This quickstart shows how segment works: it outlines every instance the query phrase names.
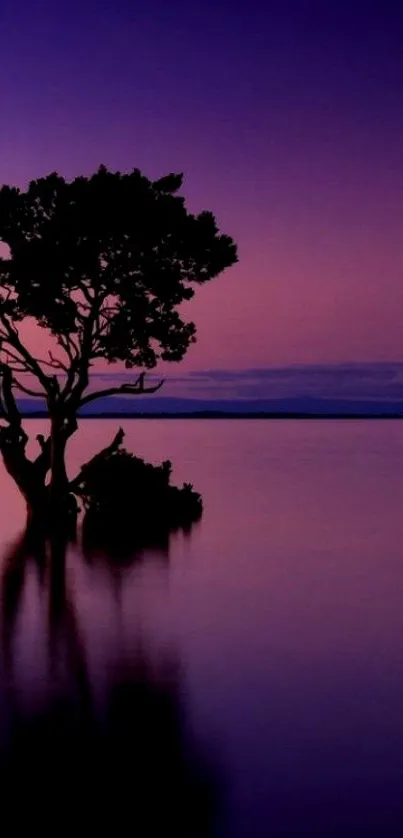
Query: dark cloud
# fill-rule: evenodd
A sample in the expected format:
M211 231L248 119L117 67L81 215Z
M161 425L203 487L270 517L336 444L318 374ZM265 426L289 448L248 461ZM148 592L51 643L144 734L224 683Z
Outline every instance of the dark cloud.
M314 378L339 380L346 379L355 380L363 378L374 380L391 380L403 374L403 363L379 363L369 364L346 363L331 365L294 365L283 367L249 368L240 370L210 370L196 371L189 373L189 377L195 377L214 380L229 380L257 378L262 379L284 379L292 378L313 380Z

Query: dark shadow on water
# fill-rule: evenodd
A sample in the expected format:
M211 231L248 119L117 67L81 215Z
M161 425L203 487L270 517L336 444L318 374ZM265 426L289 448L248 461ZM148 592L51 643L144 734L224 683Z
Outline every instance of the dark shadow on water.
M134 564L151 560L168 564L172 542L179 536L183 539L190 539L200 525L198 520L188 526L169 529L162 527L158 529L154 528L153 534L147 537L139 537L134 534L129 535L117 529L109 530L102 538L98 530L83 527L82 540L82 552L88 564L102 563L111 570L119 568L123 570Z
M102 519L98 514L93 517L87 513L84 517L82 531L82 545L83 553L89 561L104 558L111 566L122 565L123 567L150 557L168 560L171 542L179 535L184 538L189 538L196 530L199 525L202 513L201 507L192 520L178 522L173 524L163 520L157 521L148 514L142 514L142 527L129 524L131 520L130 512L125 511L122 523L116 515Z
M23 536L4 557L1 572L1 627L2 677L8 688L1 708L0 771L0 797L3 823L14 833L25 828L47 835L69 830L101 830L112 835L158 836L165 835L187 838L212 835L219 806L219 798L215 774L209 763L189 739L183 703L181 665L170 656L155 664L146 639L139 634L130 657L117 654L115 665L106 669L102 690L92 678L84 636L66 561L66 545L60 542L45 545L33 544ZM23 615L27 580L30 573L38 585L45 619L48 668L46 700L30 702L30 694L20 697L15 681L15 671L18 666L16 643L20 619ZM65 680L56 677L62 667Z

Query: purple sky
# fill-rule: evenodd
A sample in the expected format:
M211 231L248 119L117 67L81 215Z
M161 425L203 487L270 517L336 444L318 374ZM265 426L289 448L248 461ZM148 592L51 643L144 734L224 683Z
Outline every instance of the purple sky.
M223 230L234 236L239 246L240 264L200 291L188 312L198 325L199 340L184 362L182 370L262 368L286 365L402 361L403 266L402 223L403 195L403 3L392 0L316 0L267 0L263 2L180 2L176 0L66 2L3 0L0 11L0 182L23 183L55 169L67 177L90 172L101 163L123 170L137 166L153 177L169 171L185 171L185 190L191 209L212 208Z

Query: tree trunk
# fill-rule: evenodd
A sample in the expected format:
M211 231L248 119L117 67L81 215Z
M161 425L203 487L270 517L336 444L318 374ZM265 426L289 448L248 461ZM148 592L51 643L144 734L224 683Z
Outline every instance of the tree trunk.
M25 453L25 447L18 438L10 432L2 434L1 447L4 463L7 471L17 484L28 506L35 502L45 485L39 487L33 467L33 463L27 457Z
M43 472L26 456L25 449L26 440L8 428L3 428L0 437L0 446L6 470L16 483L25 501L27 510L27 522L30 527L34 520L44 519L46 514L47 500L47 489Z
M77 510L74 506L74 499L70 491L70 486L65 463L66 446L69 433L67 433L65 419L56 414L51 419L51 436L49 502L50 529L54 533L62 535L71 531L72 525L75 530Z
M0 447L6 469L17 485L25 501L27 512L27 527L30 531L47 535L56 534L67 537L74 537L77 517L77 508L74 504L74 498L70 493L65 464L65 454L67 435L63 429L63 422L51 419L51 435L48 441L38 437L42 450L40 455L33 461L28 458L25 451L27 439L10 427L0 429ZM50 471L50 483L46 485L46 477Z
M47 401L51 427L50 435L47 439L42 435L36 436L41 450L36 459L30 460L26 454L28 437L22 425L21 416L13 391L14 382L12 369L9 365L0 363L0 416L7 421L8 425L0 427L0 448L6 469L17 485L25 500L27 508L27 522L29 527L42 529L45 534L67 535L73 519L75 524L77 516L77 505L73 513L72 499L65 464L65 452L67 440L77 429L76 414L74 408L69 410L61 398L56 378L51 391L49 388ZM48 486L47 479L50 472L50 482Z
M51 450L50 471L51 475L50 480L50 501L52 506L57 510L63 503L68 494L69 489L65 461L66 437L63 431L63 425L59 417L51 418Z

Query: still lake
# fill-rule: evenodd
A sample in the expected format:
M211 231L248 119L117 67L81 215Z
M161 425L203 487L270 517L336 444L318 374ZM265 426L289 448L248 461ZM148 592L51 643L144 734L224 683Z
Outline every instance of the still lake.
M61 783L70 783L82 763L78 751L51 748L46 724L29 735L29 747L21 742L20 730L45 718L55 703L74 706L74 720L104 718L103 731L113 716L108 709L111 690L124 678L134 681L136 690L113 704L121 730L111 750L99 750L112 762L115 781L125 745L125 780L118 783L133 813L143 807L136 795L147 801L132 835L157 836L153 808L161 811L161 823L176 836L213 835L219 838L382 837L403 835L403 423L398 421L84 420L68 452L72 477L79 465L111 440L120 423L126 431L126 447L150 461L173 460L173 482L192 482L204 499L204 516L189 534L175 533L163 550L146 550L130 561L98 555L82 556L78 546L68 550L64 577L50 594L45 557L31 562L21 558L16 541L23 526L24 506L3 468L0 473L1 629L0 743L5 760L19 758L40 772L48 756ZM47 424L37 420L26 423L34 438ZM102 803L102 774L98 794L91 801L92 810ZM74 808L74 783L67 811Z

